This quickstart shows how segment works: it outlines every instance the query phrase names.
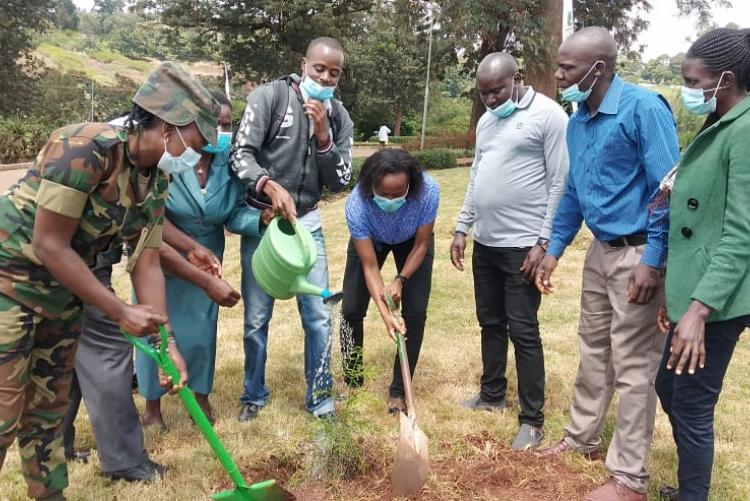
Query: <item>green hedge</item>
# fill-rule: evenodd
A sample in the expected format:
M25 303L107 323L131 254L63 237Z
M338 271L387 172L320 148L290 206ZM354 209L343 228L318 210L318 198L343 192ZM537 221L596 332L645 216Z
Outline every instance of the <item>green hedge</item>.
M389 136L389 142L393 144L399 144L410 141L414 141L420 139L416 136ZM379 143L378 135L373 135L368 138L367 142L372 143Z
M427 169L444 169L456 167L458 156L459 158L458 151L446 148L437 148L433 149L428 149L421 151L416 151L410 152L414 157L418 159L423 166Z
M47 124L43 124L38 122L15 118L4 118L0 117L0 163L15 163L29 161L33 160L46 142L52 131L57 127Z

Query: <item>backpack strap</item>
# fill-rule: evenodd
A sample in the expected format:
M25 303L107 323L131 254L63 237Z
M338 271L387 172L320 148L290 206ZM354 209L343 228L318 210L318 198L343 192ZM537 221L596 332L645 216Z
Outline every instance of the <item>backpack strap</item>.
M267 147L276 137L279 133L282 124L286 115L289 103L289 92L288 88L290 84L291 78L287 75L267 84L273 86L272 113L269 127L266 132L263 143L263 147Z
M329 117L329 121L331 129L332 140L335 142L338 137L338 132L341 130L342 126L341 120L342 114L340 110L342 106L341 102L334 98L335 99L331 99L331 111Z

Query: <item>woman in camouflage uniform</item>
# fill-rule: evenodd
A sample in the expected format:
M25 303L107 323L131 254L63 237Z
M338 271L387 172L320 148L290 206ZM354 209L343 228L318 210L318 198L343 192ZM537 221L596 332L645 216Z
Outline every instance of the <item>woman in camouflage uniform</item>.
M0 198L0 469L7 450L17 436L29 496L38 499L63 499L62 491L68 483L60 426L67 402L82 314L82 301L97 307L127 331L140 336L156 333L159 325L167 322L164 277L159 264L159 250L170 173L193 167L206 143L216 144L218 106L205 88L177 65L166 62L153 71L135 95L133 117L127 130L104 124L90 123L67 126L54 132L27 173ZM98 255L124 242L135 248L131 280L140 305L128 305L116 297L90 271ZM170 340L170 356L181 371L180 388L188 381L184 360Z

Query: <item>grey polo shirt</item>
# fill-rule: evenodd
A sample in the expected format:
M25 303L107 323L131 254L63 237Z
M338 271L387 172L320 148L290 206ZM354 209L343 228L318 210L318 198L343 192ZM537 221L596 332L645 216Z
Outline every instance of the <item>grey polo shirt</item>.
M549 239L556 209L566 188L569 162L566 140L568 116L556 102L529 87L515 112L509 118L498 118L486 111L477 124L475 159L472 166L463 207L459 215L456 230L467 234L472 227L475 242L492 247L531 247L541 237Z

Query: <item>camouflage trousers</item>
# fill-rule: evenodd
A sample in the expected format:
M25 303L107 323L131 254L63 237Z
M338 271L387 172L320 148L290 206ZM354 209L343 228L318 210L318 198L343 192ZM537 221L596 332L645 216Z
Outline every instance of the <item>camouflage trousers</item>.
M32 310L0 294L0 470L7 452L17 435L23 472L28 488L28 497L41 498L62 490L68 485L68 475L64 455L62 421L67 405L73 373L76 348L81 328L82 310L79 303L71 303L60 318L52 320L43 317Z

